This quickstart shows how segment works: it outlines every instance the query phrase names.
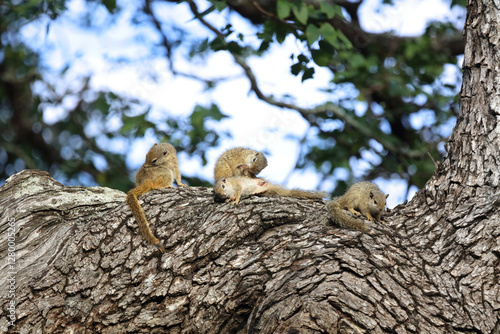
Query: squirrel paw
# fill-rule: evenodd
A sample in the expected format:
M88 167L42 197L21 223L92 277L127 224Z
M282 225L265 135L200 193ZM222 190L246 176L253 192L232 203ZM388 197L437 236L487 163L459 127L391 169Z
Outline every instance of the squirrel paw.
M230 197L232 198L226 199L226 202L230 203L234 205L238 204L239 200L238 200L234 197Z
M352 208L348 208L348 211L352 213L353 215L357 217L361 215L361 213Z

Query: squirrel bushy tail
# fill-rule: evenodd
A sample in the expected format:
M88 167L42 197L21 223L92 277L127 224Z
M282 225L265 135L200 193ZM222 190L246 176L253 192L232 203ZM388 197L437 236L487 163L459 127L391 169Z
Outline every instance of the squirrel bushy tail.
M140 232L144 239L148 242L158 247L161 252L165 252L163 246L159 245L159 241L152 233L149 227L149 224L146 217L144 212L138 202L137 197L147 192L152 189L148 182L144 182L144 183L134 188L128 192L126 197L126 201L134 216L139 227Z
M338 199L334 199L327 203L327 209L331 218L339 225L345 228L349 228L364 232L369 232L369 229L363 221L359 219L350 216L339 203Z
M326 193L322 192L316 192L297 189L286 189L279 186L273 185L269 188L269 189L267 193L272 194L274 194L285 197L289 197L309 199L322 199L328 196Z

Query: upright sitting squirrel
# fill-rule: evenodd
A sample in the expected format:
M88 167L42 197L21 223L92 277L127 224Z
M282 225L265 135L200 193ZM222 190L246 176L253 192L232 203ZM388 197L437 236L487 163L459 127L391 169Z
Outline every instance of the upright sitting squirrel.
M327 194L322 192L315 192L296 189L287 189L273 184L263 179L254 177L248 177L252 174L248 172L249 168L245 165L238 165L237 170L235 173L240 176L223 177L218 180L214 186L214 190L217 196L226 199L226 202L230 202L234 204L238 204L241 198L252 195L258 195L271 196L275 195L287 197L305 198L312 199L321 199L327 196Z
M164 252L163 246L159 245L159 241L152 233L146 218L144 212L138 202L137 197L151 190L172 187L174 178L178 186L187 186L181 183L181 175L179 169L175 148L171 145L166 143L155 143L148 152L144 163L135 176L136 187L129 191L126 198L126 201L132 212L136 220L142 235L146 241L159 247L160 251Z
M267 166L267 160L263 153L254 150L241 147L236 147L226 151L217 159L214 170L214 182L216 182L223 177L228 178L234 176L245 176L253 178L263 169ZM243 166L247 166L244 168L238 168L238 166Z
M373 183L364 181L352 185L343 196L338 197L327 203L327 208L331 219L337 223L342 227L352 228L364 232L369 232L368 228L362 220L352 217L344 211L347 209L356 216L364 215L370 221L376 220L381 221L381 212L385 209L386 203L386 198L390 195L385 195L378 186Z

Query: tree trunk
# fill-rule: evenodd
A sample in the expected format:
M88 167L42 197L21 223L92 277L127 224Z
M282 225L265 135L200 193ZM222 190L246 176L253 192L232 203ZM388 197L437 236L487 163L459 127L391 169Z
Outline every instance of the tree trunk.
M500 105L499 1L470 1L465 31L467 40L460 114L447 148L448 156L436 169L435 174L410 203L396 207L387 218L388 226L376 226L373 235L329 226L324 201L260 197L245 199L237 206L214 202L212 189L203 188L178 188L153 191L140 198L155 235L165 242L166 254L143 242L121 192L105 188L65 187L43 172L24 171L12 177L0 189L0 282L1 290L0 330L16 333L394 333L500 333L500 257L499 176L500 128L498 124Z

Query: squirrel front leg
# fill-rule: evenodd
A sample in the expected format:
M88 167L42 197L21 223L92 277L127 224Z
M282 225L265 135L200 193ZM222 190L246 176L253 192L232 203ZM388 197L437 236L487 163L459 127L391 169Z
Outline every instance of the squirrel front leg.
M240 184L235 184L234 189L234 196L233 196L229 199L227 201L232 203L234 205L238 204L241 198L242 190L242 188Z
M179 169L180 168L176 168L175 173L175 180L176 182L179 187L187 187L187 185L182 183L181 179L181 175Z

